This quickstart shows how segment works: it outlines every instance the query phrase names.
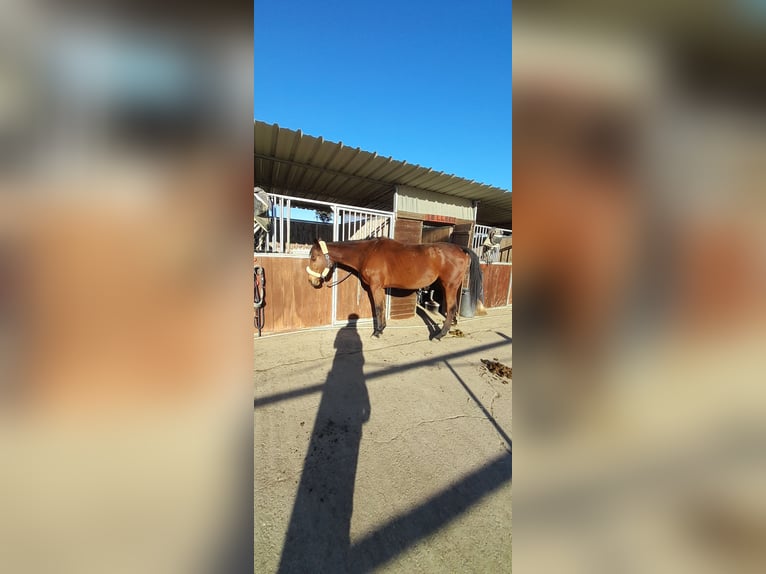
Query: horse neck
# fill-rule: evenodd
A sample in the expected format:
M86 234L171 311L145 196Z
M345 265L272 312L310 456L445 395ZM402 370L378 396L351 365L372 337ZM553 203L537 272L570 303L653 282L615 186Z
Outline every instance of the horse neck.
M353 244L338 242L327 243L328 251L331 258L334 262L339 263L358 271L367 252L369 246L358 243Z

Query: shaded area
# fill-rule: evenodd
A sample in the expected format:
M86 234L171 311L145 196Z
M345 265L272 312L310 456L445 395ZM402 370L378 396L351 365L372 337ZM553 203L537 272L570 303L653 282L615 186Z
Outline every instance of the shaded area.
M369 420L370 405L363 372L364 357L357 327L358 315L349 315L349 324L338 332L335 342L336 355L325 383L285 540L278 571L282 573L341 573L349 571L347 562L355 480L363 424Z
M416 308L416 312L419 317L423 320L429 331L429 340L433 340L436 334L440 332L442 327L432 318L428 312L419 305Z
M394 558L423 539L447 525L471 507L512 479L512 452L507 452L438 493L422 504L410 511L392 520L354 545L351 549L349 561L354 572L369 572Z

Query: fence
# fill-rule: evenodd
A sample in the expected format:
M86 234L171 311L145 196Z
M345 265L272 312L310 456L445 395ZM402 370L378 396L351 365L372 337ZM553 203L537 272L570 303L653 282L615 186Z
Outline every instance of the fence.
M511 251L512 247L512 230L481 225L475 225L471 247L476 254L484 261L488 263L505 262L510 263L512 259ZM494 238L501 237L500 242L496 244L498 248L488 248L484 246L484 241L489 237L490 233L494 229L495 231Z
M393 237L393 212L366 209L340 204L309 200L276 194L267 194L271 203L267 219L262 217L254 222L254 251L260 253L307 254L314 239L323 239L327 241L342 241L364 239L375 237ZM298 218L312 216L317 220L313 221Z

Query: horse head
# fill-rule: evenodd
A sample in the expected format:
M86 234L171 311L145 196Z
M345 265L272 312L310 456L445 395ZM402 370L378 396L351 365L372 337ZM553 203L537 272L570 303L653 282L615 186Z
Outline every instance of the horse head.
M309 278L309 282L315 287L320 287L325 279L330 275L333 265L330 259L325 242L320 240L315 240L309 253L309 264L306 268Z

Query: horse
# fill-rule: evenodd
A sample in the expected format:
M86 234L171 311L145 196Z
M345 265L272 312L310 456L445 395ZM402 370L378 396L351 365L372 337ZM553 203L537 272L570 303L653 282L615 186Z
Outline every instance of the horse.
M309 264L306 268L309 281L315 288L319 288L330 277L335 266L340 265L354 270L369 289L373 300L373 310L376 322L372 337L379 338L386 326L385 311L385 288L412 290L425 288L438 281L445 295L446 318L442 329L432 337L439 340L449 331L457 312L457 298L466 272L470 264L469 289L472 305L476 306L482 287L482 273L478 256L471 250L452 243L408 244L385 238L341 242L326 242L315 239L309 254Z

